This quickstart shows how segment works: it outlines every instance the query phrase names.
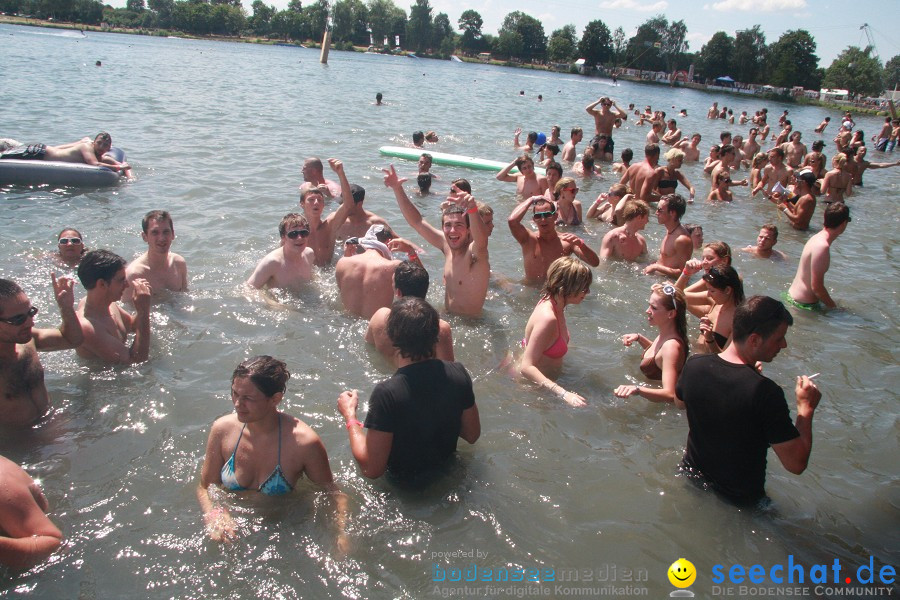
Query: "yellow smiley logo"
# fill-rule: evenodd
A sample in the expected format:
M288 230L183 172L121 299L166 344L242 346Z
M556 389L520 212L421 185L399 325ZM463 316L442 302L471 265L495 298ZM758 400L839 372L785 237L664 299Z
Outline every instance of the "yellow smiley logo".
M668 577L671 584L678 588L686 588L692 585L695 581L697 572L693 564L684 558L680 558L668 568Z

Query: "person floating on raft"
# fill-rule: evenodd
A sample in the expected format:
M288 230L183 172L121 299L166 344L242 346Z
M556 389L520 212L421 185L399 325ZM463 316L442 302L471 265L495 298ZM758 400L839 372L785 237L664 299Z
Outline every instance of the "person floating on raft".
M112 145L110 133L101 132L92 141L88 136L79 141L56 146L51 146L44 144L21 145L5 151L0 155L0 159L37 160L83 163L93 166L103 166L119 172L129 179L133 179L130 165L126 162L120 162L108 154Z

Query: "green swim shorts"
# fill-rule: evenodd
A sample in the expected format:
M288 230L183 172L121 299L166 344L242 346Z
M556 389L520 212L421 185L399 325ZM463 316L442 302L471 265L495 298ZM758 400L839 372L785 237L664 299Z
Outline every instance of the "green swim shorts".
M798 309L810 311L822 311L823 306L820 302L810 303L805 303L794 300L789 294L788 291L783 291L780 298L786 303Z

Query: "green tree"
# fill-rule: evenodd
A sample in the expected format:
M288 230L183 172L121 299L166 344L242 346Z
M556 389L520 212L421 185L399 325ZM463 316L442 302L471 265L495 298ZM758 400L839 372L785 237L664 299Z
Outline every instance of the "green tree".
M146 8L144 0L127 0L126 5L126 9L130 11L137 12L143 12Z
M157 25L162 28L167 28L171 26L175 5L174 0L148 0L148 8L156 13L157 17Z
M271 21L277 12L274 6L267 5L261 0L254 0L251 7L253 12L252 16L248 20L248 25L253 32L258 35L265 35L271 31Z
M483 21L481 15L475 10L470 9L463 12L457 23L459 28L463 33L460 44L463 50L470 53L474 53L478 51L481 46Z
M786 32L774 43L769 47L769 59L768 78L771 85L788 88L795 86L802 86L807 89L819 89L820 79L818 75L818 58L816 54L816 44L813 37L806 31L801 29Z
M886 63L883 74L883 80L886 89L893 89L900 84L900 54L893 57Z
M515 11L506 15L498 33L502 39L504 33L518 33L521 38L522 44L519 53L509 55L511 59L514 56L528 61L543 58L546 52L547 39L540 21L520 11Z
M392 0L370 0L369 8L369 22L376 45L380 45L385 37L388 37L389 44L394 44L394 36L399 35L405 36L406 12L397 7Z
M433 22L431 47L442 55L448 56L454 52L456 43L456 36L453 30L449 17L446 13L438 13L434 18Z
M316 2L307 6L303 7L303 16L305 36L310 39L321 41L324 32L327 26L329 11L329 4L327 0L317 0Z
M334 41L350 41L355 44L367 46L370 42L367 30L368 8L361 0L338 0L333 7L332 14L333 24L332 28Z
M829 88L846 89L853 95L860 94L866 96L878 96L884 89L882 79L883 69L879 61L870 55L872 48L867 46L864 50L854 46L850 46L841 53L832 63L825 72L822 85Z
M493 52L499 55L510 59L522 56L524 42L521 34L516 31L502 31L496 38L493 48Z
M661 22L666 23L666 18L658 16L645 22L639 26L635 35L629 39L625 51L625 66L645 70L660 71L665 68L665 62L661 56L662 36L658 30Z
M613 40L608 28L602 20L595 20L588 23L584 31L581 39L578 45L578 51L580 58L584 58L587 65L594 65L604 63L612 57L613 53L612 44ZM621 27L617 29L617 33L621 31L622 44L624 48L624 32Z
M567 25L552 32L547 45L547 52L548 58L552 61L563 63L568 63L572 61L576 52L578 44L576 34L576 29L574 25Z
M432 39L433 18L432 13L432 8L428 0L415 0L410 9L409 19L406 25L406 41L404 45L408 48L418 52L424 52L428 47Z
M730 75L738 81L745 83L763 83L767 51L765 35L761 30L759 25L754 25L751 29L737 31L734 40L734 51L732 63L733 71Z
M612 51L615 63L618 65L623 60L627 44L625 33L622 27L620 26L615 29L612 38Z
M669 72L675 71L678 67L683 58L684 53L688 50L690 44L686 41L687 29L685 23L681 20L666 25L665 18L661 16L657 17L662 19L662 29L660 33L662 41L661 56L665 62Z
M699 55L699 72L708 79L714 80L718 77L732 74L732 63L734 52L734 41L726 32L718 31L712 37L701 49Z

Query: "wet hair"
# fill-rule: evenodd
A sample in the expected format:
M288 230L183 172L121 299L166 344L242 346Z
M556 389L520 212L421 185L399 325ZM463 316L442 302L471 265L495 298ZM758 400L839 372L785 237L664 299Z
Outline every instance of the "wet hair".
M823 119L827 122L830 122L831 118L830 117L826 117Z
M583 166L586 175L590 174L593 170L595 163L594 159L587 155L583 155L581 163Z
M765 164L768 159L767 154L761 152L756 154L752 160L752 168L761 168Z
M764 340L768 339L781 324L793 325L793 317L781 302L771 297L757 295L749 298L735 309L733 318L732 333L732 340L738 343L746 341L752 333L756 333Z
M544 144L544 149L550 152L553 156L557 155L560 151L560 149L558 145L552 144Z
M777 146L768 151L773 152L778 156L783 159L785 156L784 150Z
M668 194L661 197L659 201L666 200L667 202L667 210L670 212L675 212L678 219L679 219L685 214L686 208L686 204L684 198L678 194Z
M849 207L844 202L835 202L828 205L825 210L824 217L824 227L828 229L833 229L838 227L845 222L850 222L851 220Z
M115 275L126 266L127 261L123 258L114 253L104 249L88 251L83 257L77 269L77 274L84 288L88 290L94 289L98 280L102 279L108 283L110 283Z
M381 92L377 92L379 93L376 93L376 99L377 101L381 101L383 97L382 93Z
M538 137L538 133L534 131L532 131L527 134L527 142L532 143L532 144L536 142Z
M395 268L394 275L394 287L401 293L403 297L412 297L425 298L427 294L429 286L429 275L426 269L418 263L410 261L403 261Z
M711 249L719 258L724 260L725 265L732 265L732 252L730 246L723 241L714 241L704 245L703 247Z
M843 168L847 162L847 158L846 154L842 153L838 153L833 157L832 162L832 166L839 168Z
M417 176L417 184L421 192L425 193L429 191L431 187L433 178L431 173L419 173Z
M364 188L356 184L351 184L350 188L354 203L359 204L364 201L366 192Z
M630 162L633 158L633 150L630 148L625 148L621 153L621 158L623 162Z
M327 197L327 186L323 185L316 185L314 186L308 186L305 190L301 192L301 203L305 201L311 194L316 194L320 195L323 199Z
M13 281L5 279L0 279L0 301L4 301L13 298L21 293L24 293L23 289Z
M545 167L545 174L549 173L551 170L557 172L561 178L564 171L562 165L554 161L550 163Z
M143 232L147 233L151 221L167 221L174 234L174 226L173 221L169 212L164 210L154 210L147 213L143 218L141 223Z
M548 299L558 295L569 297L574 296L588 288L592 282L593 274L590 268L574 256L567 256L556 259L548 268L546 280L541 291L541 296Z
M573 127L570 133L570 137L574 137L575 136L579 133L583 133L583 129L580 127Z
M725 144L720 147L719 153L720 151L720 157L721 155L730 154L728 153L734 154L736 153L735 148L733 145L729 144Z
M778 235L778 230L777 226L771 223L765 223L761 228L761 230L764 230L772 234L773 238L777 241Z
M817 152L821 151L824 147L826 143L822 140L817 140L812 143L811 147L813 151Z
M402 357L415 361L433 358L435 344L437 343L439 331L439 317L437 311L424 299L416 297L403 297L393 302L387 324L387 333L393 345L399 352Z
M239 378L247 378L265 396L270 398L278 393L284 393L286 389L286 382L290 379L290 374L284 362L267 355L259 355L241 362L234 370L231 379L232 383Z
M455 186L459 189L471 195L472 191L470 182L466 179L460 178L451 182L451 186Z
M650 207L645 201L638 199L629 199L624 203L622 213L625 223L639 217L649 216L650 212Z
M660 149L658 145L654 143L645 145L645 157L657 156L658 157L660 153Z
M67 227L63 229L62 229L57 236L58 241L66 231L72 231L76 233L78 238L82 239L83 241L83 237L82 234L76 229L71 227Z
M570 177L564 177L559 180L556 184L554 188L553 194L555 199L558 200L561 193L563 189L567 186L572 185L576 183L574 179Z
M492 207L485 203L480 201L476 201L476 205L477 207L478 213L482 218L487 215L494 216L494 211Z
M720 141L724 143L726 139L728 139L732 138L732 136L731 132L725 131L724 131L720 133Z
M732 298L735 305L740 305L745 299L743 284L737 272L733 267L725 265L717 265L710 268L709 272L703 275L703 279L708 283L708 285L720 290L724 290L728 288L732 289Z
M683 159L685 155L683 151L679 149L675 148L671 148L665 153L664 157L667 162L671 162L681 158Z
M282 218L279 224L279 233L280 237L284 237L287 233L289 225L297 225L309 229L309 223L305 216L298 213L289 213Z
M516 167L521 169L521 167L525 162L529 162L533 166L535 161L531 157L526 154L524 154L516 159L515 164Z
M97 134L94 140L96 142L100 142L106 146L111 147L111 137L109 133L105 132L101 132Z
M687 330L686 311L686 299L683 291L675 287L670 284L664 285L656 283L652 285L651 290L655 294L662 300L666 309L676 311L675 323L677 333L683 344L687 354L690 350L690 343ZM668 294L663 290L667 288L672 288L673 294Z
M422 131L417 131L412 134L413 143L416 145L420 145L424 143L425 136Z
M629 187L624 184L618 183L612 185L609 190L608 194L617 196L621 198L628 194L632 193Z

